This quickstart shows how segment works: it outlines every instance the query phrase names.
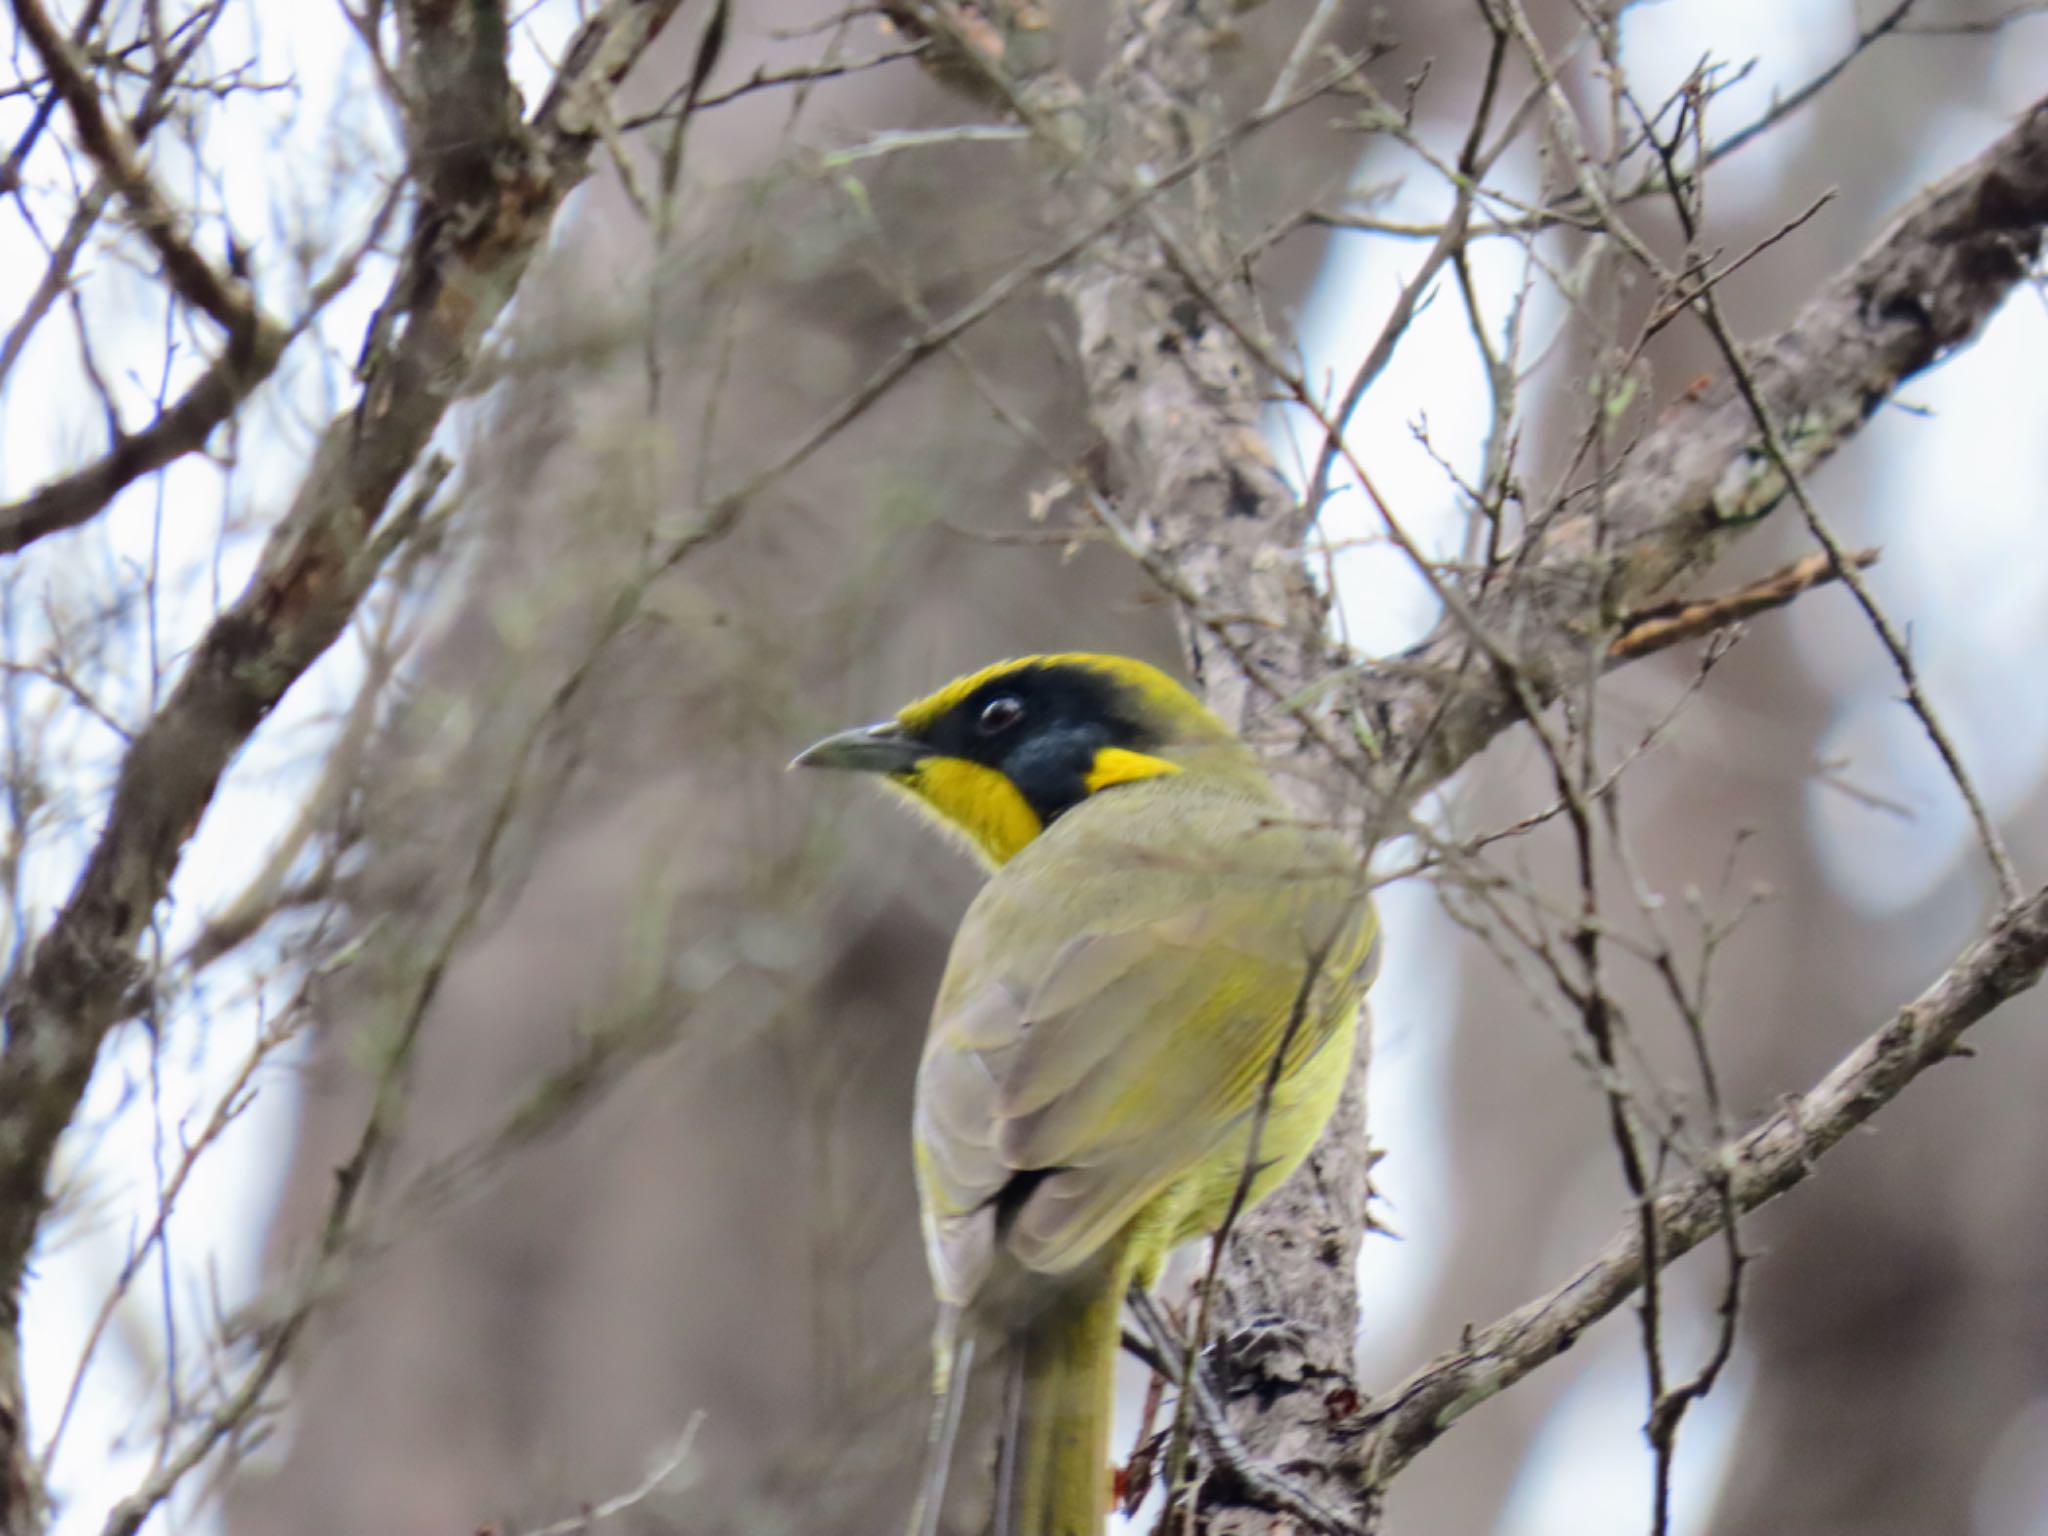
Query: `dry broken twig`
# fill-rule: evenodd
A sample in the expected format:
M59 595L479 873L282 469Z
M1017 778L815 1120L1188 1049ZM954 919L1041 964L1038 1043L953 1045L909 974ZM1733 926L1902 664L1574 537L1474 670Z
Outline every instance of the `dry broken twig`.
M1608 660L1618 663L1636 659L1707 635L1761 613L1785 606L1804 593L1836 579L1834 562L1825 552L1804 557L1767 576L1715 597L1674 601L1652 606L1627 616L1608 648ZM1869 548L1852 552L1848 558L1859 569L1866 569L1878 562L1880 550Z

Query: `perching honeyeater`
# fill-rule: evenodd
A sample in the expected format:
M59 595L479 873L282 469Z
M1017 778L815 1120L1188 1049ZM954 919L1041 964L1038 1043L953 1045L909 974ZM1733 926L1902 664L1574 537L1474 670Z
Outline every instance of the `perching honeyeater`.
M832 736L801 753L795 765L872 772L961 839L994 871L960 923L937 996L916 1084L913 1141L927 1255L938 1299L939 1479L969 1372L1000 1373L994 1528L998 1536L1099 1536L1109 1503L1108 1442L1122 1300L1132 1282L1150 1288L1169 1252L1265 1195L1301 1163L1322 1131L1346 1080L1378 933L1358 851L1289 811L1250 749L1188 691L1152 665L1111 655L1057 654L1006 661L954 681L882 723ZM937 1528L937 1495L927 1488L922 1530Z

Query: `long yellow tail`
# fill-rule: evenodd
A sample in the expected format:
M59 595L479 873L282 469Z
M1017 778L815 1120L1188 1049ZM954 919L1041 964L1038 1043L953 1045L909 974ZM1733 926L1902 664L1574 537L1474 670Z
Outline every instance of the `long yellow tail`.
M1110 1261L1048 1293L1012 1337L1004 1386L993 1536L1101 1536L1110 1501L1108 1443L1111 1430L1114 1367L1119 1346L1121 1305L1132 1273L1121 1242Z

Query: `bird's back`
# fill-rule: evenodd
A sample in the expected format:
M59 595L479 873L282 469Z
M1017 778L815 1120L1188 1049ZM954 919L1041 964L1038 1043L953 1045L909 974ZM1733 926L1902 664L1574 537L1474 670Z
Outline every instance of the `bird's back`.
M918 1087L917 1151L928 1243L942 1300L967 1305L998 1253L1033 1272L1067 1273L1129 1228L1144 1279L1173 1245L1214 1227L1235 1200L1249 1155L1259 1167L1246 1197L1255 1200L1296 1166L1318 1136L1346 1076L1374 931L1362 868L1340 838L1302 823L1262 786L1183 772L1118 787L1077 807L992 877L962 922L939 993Z

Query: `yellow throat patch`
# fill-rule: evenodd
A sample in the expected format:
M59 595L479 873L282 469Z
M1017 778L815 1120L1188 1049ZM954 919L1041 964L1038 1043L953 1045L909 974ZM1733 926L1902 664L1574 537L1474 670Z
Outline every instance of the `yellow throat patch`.
M998 770L960 758L937 756L921 759L909 774L893 777L890 782L910 795L914 803L942 828L960 837L978 857L993 868L1006 862L1043 831L1043 823L1020 791Z
M907 795L928 818L966 844L970 851L992 868L1001 866L1044 831L1044 823L1021 791L1000 770L963 759L936 755L921 759L910 773L893 776L889 782ZM1118 784L1182 771L1178 765L1159 757L1115 747L1099 750L1083 782L1090 795Z

